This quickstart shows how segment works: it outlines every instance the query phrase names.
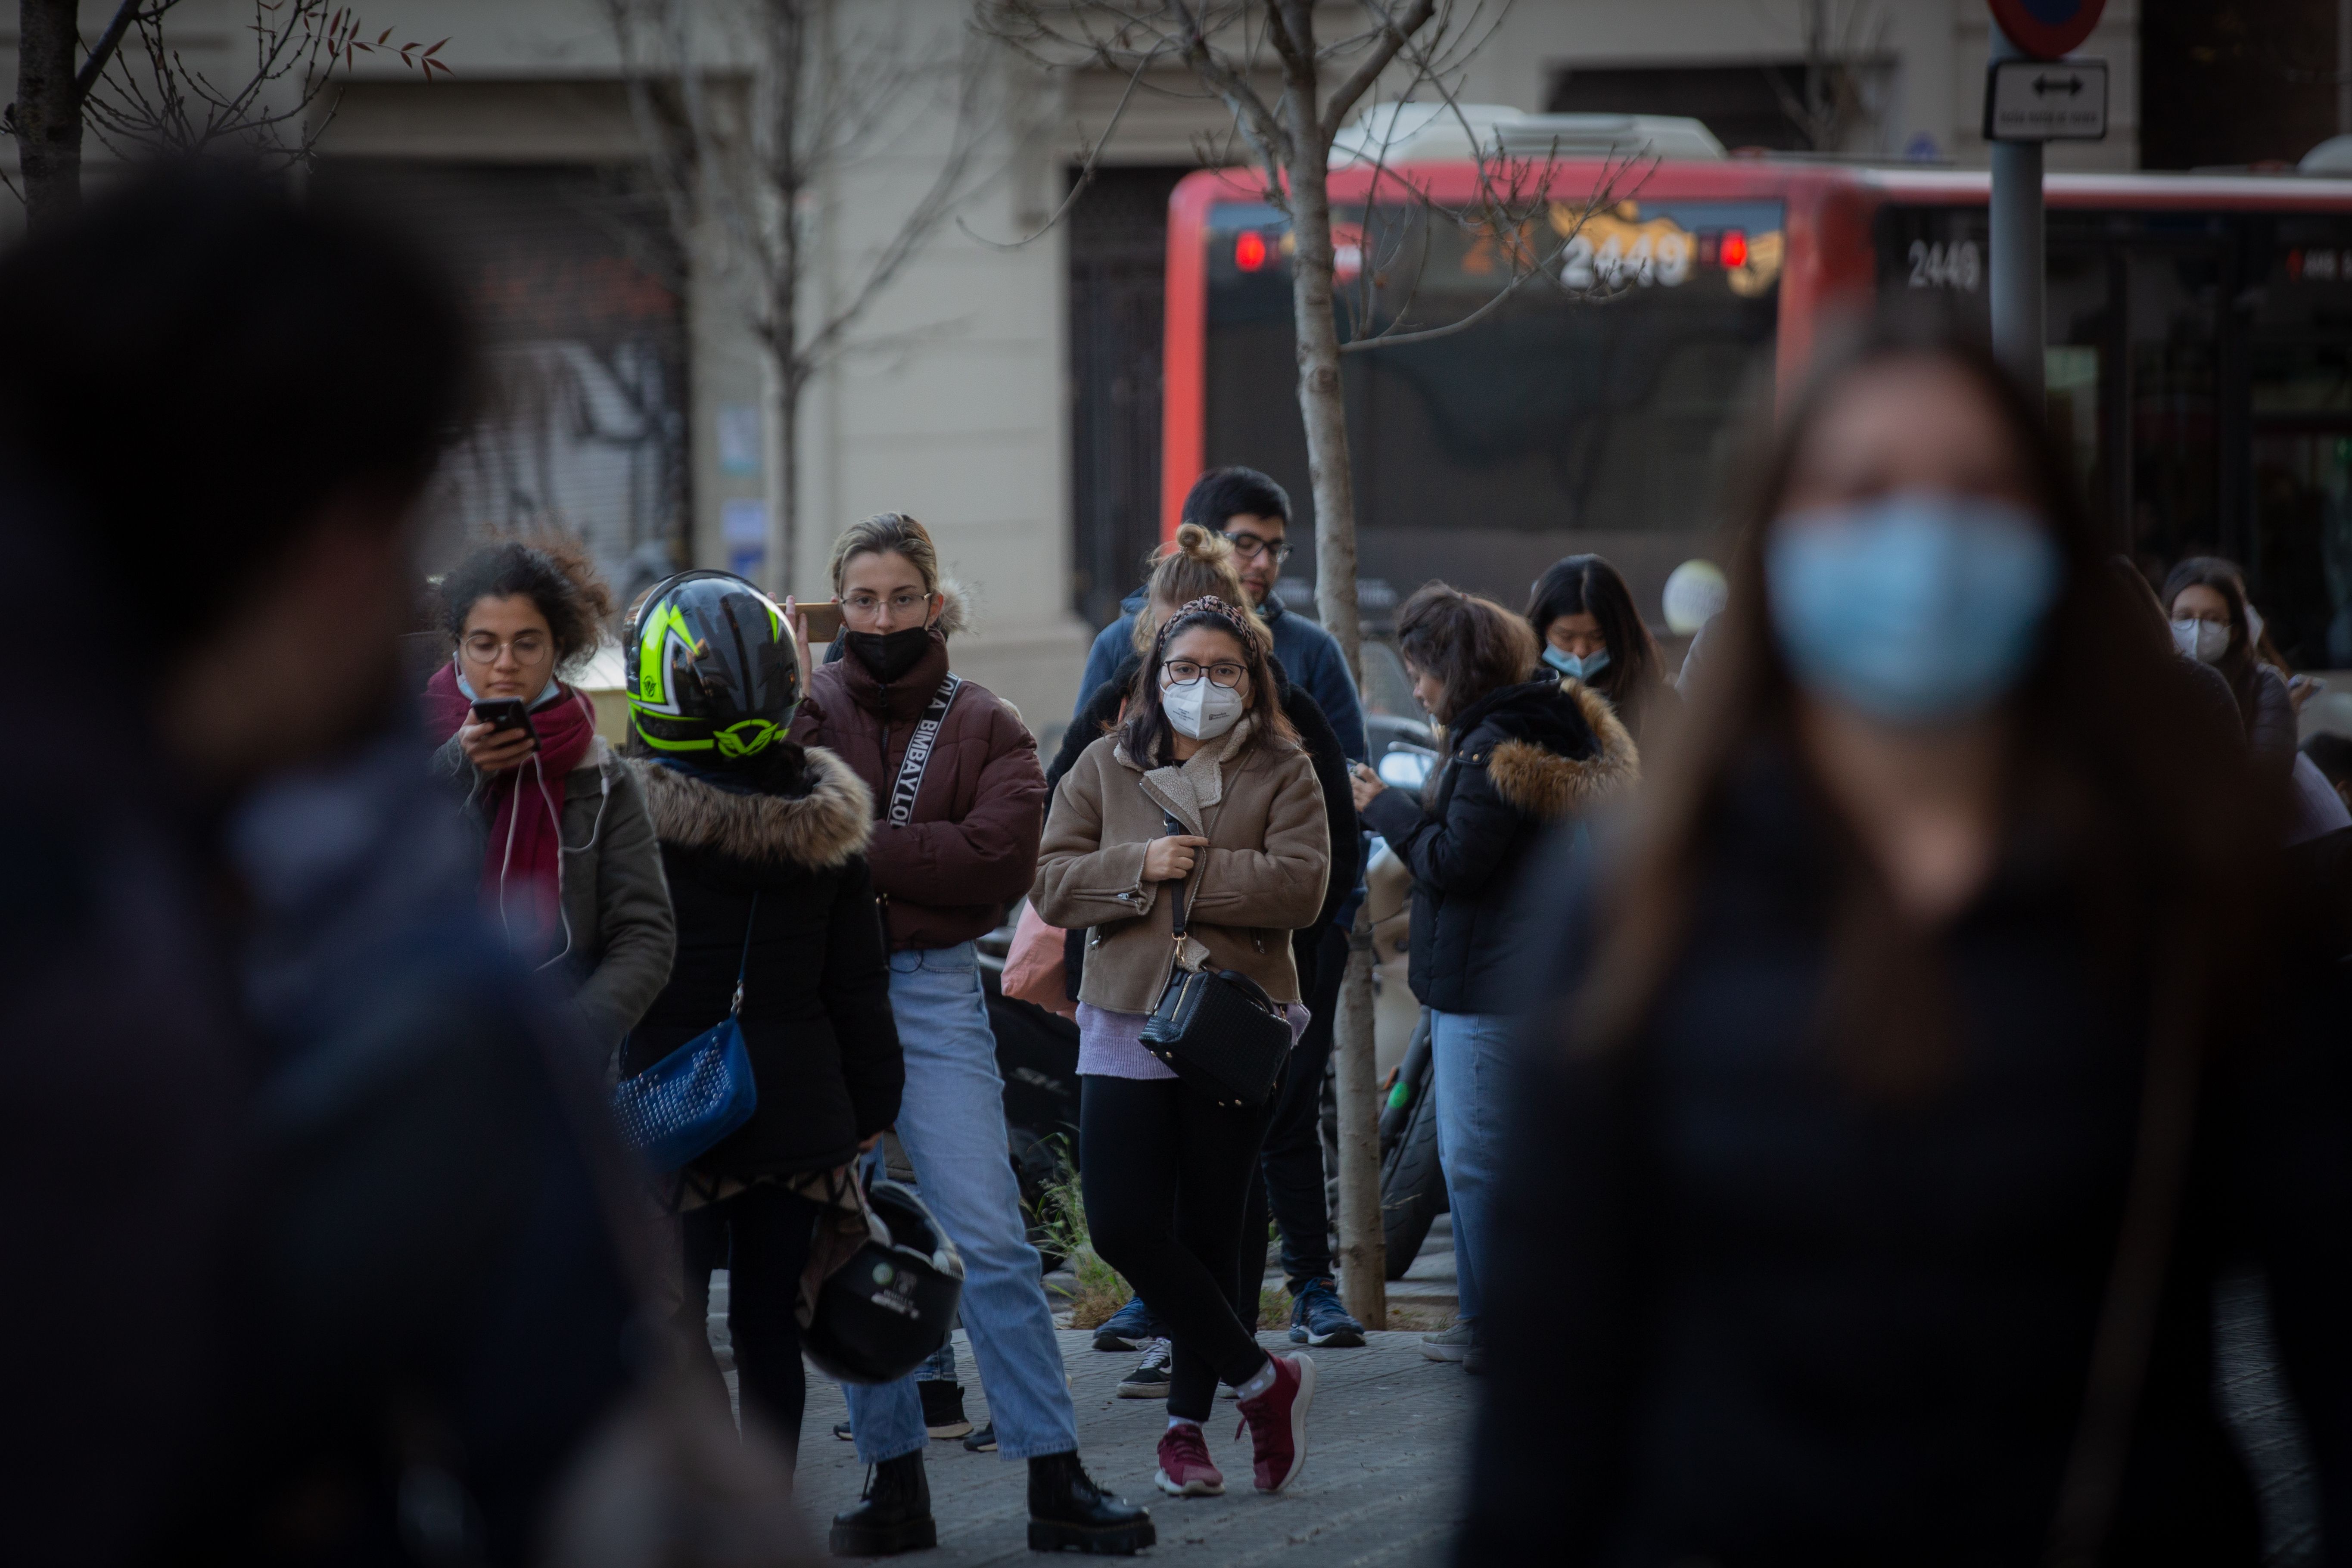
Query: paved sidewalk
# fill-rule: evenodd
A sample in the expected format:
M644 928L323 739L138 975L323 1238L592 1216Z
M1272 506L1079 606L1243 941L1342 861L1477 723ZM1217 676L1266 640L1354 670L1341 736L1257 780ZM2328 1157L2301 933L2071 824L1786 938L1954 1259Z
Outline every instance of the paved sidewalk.
M1280 1561L1286 1567L1433 1568L1444 1560L1475 1386L1456 1366L1432 1363L1420 1355L1414 1333L1376 1333L1363 1349L1310 1351L1319 1372L1307 1468L1290 1491L1274 1499L1251 1489L1248 1442L1233 1440L1234 1405L1222 1399L1208 1428L1213 1456L1228 1478L1224 1498L1175 1500L1152 1487L1155 1446L1166 1422L1163 1404L1115 1397L1116 1384L1137 1358L1093 1352L1088 1333L1065 1330L1059 1336L1073 1384L1083 1457L1096 1478L1130 1500L1150 1506L1160 1537L1150 1557L1222 1566ZM932 1442L925 1458L941 1536L940 1550L907 1559L919 1564L1024 1563L1041 1560L1026 1550L1025 1466L965 1451L958 1439ZM820 1538L831 1514L856 1499L865 1478L850 1446L830 1436L845 1409L838 1388L813 1374L803 1437L798 1496ZM968 1343L957 1333L968 1412L977 1423L987 1419ZM1269 1351L1291 1349L1283 1332L1268 1330L1259 1339Z

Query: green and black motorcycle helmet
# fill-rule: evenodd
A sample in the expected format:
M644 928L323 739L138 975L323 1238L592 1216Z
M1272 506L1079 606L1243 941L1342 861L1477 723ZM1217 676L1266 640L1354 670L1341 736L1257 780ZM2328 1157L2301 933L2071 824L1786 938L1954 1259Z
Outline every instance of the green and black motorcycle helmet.
M629 623L626 655L629 703L634 731L654 753L719 766L760 755L783 738L802 699L803 679L783 610L746 580L730 573L700 569L672 575L648 592Z

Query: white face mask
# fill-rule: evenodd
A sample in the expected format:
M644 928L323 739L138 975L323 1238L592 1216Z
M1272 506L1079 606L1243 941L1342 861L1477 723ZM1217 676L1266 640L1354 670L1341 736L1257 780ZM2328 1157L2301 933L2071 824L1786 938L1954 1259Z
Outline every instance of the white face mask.
M1246 710L1246 704L1236 690L1216 685L1204 676L1188 686L1164 687L1160 697L1163 711L1173 728L1190 738L1207 741L1223 736L1237 723Z
M2183 655L2208 665L2217 664L2227 651L2230 642L2230 629L2226 624L2211 622L2197 618L2176 618L2169 623L2177 649Z

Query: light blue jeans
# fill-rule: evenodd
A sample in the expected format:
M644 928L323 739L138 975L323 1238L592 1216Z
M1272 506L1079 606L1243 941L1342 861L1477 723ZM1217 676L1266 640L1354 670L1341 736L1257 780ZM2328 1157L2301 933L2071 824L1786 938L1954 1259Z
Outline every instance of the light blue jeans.
M973 946L968 942L950 948L890 953L890 996L905 1058L906 1081L897 1128L926 1202L961 1253L966 1272L961 1308L1002 1455L1008 1461L1076 1450L1075 1415L1035 1249L1027 1243L1003 1108L1003 1090ZM928 1439L914 1373L892 1384L845 1387L858 1459L873 1465L923 1448Z
M1475 1323L1483 1314L1480 1277L1494 1242L1490 1228L1498 1185L1503 1094L1507 1093L1506 1056L1515 1034L1515 1020L1508 1016L1456 1014L1430 1009L1440 1154L1449 1202L1460 1319Z

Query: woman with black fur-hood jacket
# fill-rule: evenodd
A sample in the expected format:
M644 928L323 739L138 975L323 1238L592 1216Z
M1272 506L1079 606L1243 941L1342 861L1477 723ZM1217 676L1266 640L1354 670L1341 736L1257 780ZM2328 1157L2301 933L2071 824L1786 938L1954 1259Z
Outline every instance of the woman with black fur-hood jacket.
M1360 767L1354 773L1358 812L1405 862L1414 879L1409 975L1412 988L1429 1012L1440 1151L1452 1217L1460 1303L1457 1325L1423 1342L1431 1359L1479 1363L1483 1276L1491 1263L1498 1132L1508 1086L1508 1053L1518 1000L1529 990L1526 922L1513 919L1520 878L1549 827L1636 781L1640 768L1634 743L1606 701L1571 678L1526 679L1537 658L1528 624L1497 605L1433 582L1410 598L1398 616L1399 647L1423 704L1447 731L1445 754L1427 793L1428 807Z
M744 1398L795 1449L805 1396L795 1303L814 1225L835 1184L898 1114L905 1070L891 1006L885 942L866 855L874 820L870 792L835 753L791 742L785 734L801 696L799 660L782 612L747 582L724 573L696 573L658 585L630 626L634 770L646 796L675 909L677 950L668 983L626 1040L623 1072L635 1075L727 1017L741 977L740 1024L758 1091L752 1117L686 1168L679 1194L685 1289L675 1323L701 1374L719 1382L705 1330L710 1270L730 1268L729 1322ZM640 632L650 626L662 637L649 651Z
M1550 825L1592 805L1638 778L1639 757L1628 732L1603 699L1571 678L1522 679L1534 659L1519 660L1518 636L1463 625L1489 606L1435 584L1413 596L1400 619L1400 643L1425 703L1446 728L1445 756L1423 801L1397 789L1357 790L1362 819L1404 860L1414 879L1409 983L1423 1005L1454 1014L1497 1014L1515 1007L1526 978L1513 965L1509 927L1517 877ZM1482 670L1475 643L1494 645Z

